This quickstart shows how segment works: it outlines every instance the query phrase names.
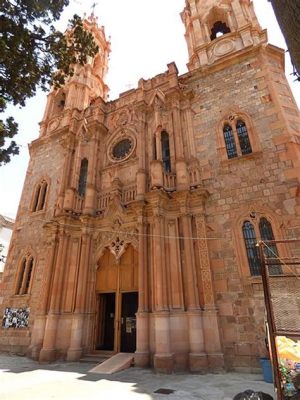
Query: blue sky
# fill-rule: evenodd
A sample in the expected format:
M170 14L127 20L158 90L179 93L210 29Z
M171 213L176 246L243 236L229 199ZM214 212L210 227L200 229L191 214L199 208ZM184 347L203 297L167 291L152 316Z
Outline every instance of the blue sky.
M111 42L112 52L110 57L109 72L106 81L111 90L109 99L114 99L122 92L137 86L138 80L142 77L147 79L165 71L168 63L175 61L180 73L185 73L188 57L186 43L184 37L184 28L179 15L184 6L185 0L99 0L94 12L99 18L99 25L104 25L107 36L111 36ZM20 132L17 140L21 145L21 151L19 156L15 156L9 164L0 168L0 214L15 217L22 189L29 158L27 145L39 135L39 123L42 119L46 101L46 93L38 92L36 97L28 100L24 108L9 107L7 114L14 116L18 123ZM254 0L255 9L261 26L268 29L269 42L279 47L286 49L286 45L280 31L271 6L267 0ZM71 0L71 4L66 10L58 26L60 30L65 30L69 18L75 13L83 16L84 11L89 14L93 1ZM292 70L287 53L286 72L298 105L300 105L300 82L293 82L294 78L290 76Z

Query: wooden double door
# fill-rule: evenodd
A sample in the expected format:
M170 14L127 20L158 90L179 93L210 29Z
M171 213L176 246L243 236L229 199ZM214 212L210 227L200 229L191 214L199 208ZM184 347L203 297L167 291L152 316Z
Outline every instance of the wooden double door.
M138 292L127 292L125 293L106 293L100 294L98 299L99 309L98 313L99 317L99 321L96 345L96 350L104 350L108 351L133 353L136 349L136 314L138 306Z
M97 300L95 349L116 352L134 352L136 349L136 314L138 307L138 276L137 253L130 245L123 255L119 263L116 263L115 257L107 250L99 261L99 265L96 282Z

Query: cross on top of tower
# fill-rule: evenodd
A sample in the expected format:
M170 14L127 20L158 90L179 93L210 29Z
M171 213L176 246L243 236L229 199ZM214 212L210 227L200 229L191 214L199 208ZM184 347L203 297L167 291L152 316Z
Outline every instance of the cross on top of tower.
M91 6L91 13L89 17L88 18L89 21L93 22L97 22L98 18L98 17L95 16L95 9L98 4L99 3L94 2Z
M92 11L92 15L94 15L95 11L95 7L99 4L95 2L94 2L91 7Z

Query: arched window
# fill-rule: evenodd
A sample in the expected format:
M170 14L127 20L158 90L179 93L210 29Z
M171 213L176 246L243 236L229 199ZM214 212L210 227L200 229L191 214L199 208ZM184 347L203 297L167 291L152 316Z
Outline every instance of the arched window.
M247 254L248 261L250 269L250 273L255 276L261 274L261 269L259 256L258 249L256 246L257 241L254 227L252 223L248 221L245 221L242 228L245 245Z
M34 212L43 210L45 208L45 204L48 186L47 182L44 180L42 180L36 187L34 195L32 210Z
M252 153L252 150L249 138L248 131L246 125L242 120L238 120L236 124L237 136L238 134L239 143L242 155L248 154Z
M253 222L248 221L244 221L242 228L243 236L244 241L249 265L251 275L254 276L261 275L261 265L258 248L256 245L258 240L266 241L270 240L274 240L274 236L271 224L265 217L261 217L258 223L255 219ZM268 258L277 258L279 255L276 244L267 244L267 247L265 247L265 256ZM282 269L280 265L276 265L269 267L269 273L272 275L277 275L282 273Z
M230 28L225 24L227 23L220 21L216 21L218 22L215 22L211 30L211 34L210 39L213 40L227 33L230 33Z
M223 132L225 144L226 146L227 155L229 159L232 158L237 157L237 152L235 140L232 128L229 124L225 124L223 128Z
M266 241L270 241L275 240L271 224L266 218L261 218L259 224L259 228L260 232L261 240ZM275 243L274 244L266 243L266 247L264 247L265 257L268 258L278 258L279 255L277 247ZM282 269L280 265L276 265L269 267L269 270L270 274L280 274L282 273Z
M18 276L16 291L16 294L21 294L21 290L24 277L25 273L26 265L26 258L24 258L21 263L21 265Z
M38 205L41 188L41 186L39 183L38 186L37 185L34 197L34 201L32 210L33 212L37 211L37 207Z
M161 134L161 139L162 157L163 167L166 173L167 172L171 172L171 164L170 153L169 136L167 132L165 131L164 130Z
M87 178L88 168L88 161L85 157L81 162L79 179L78 188L78 192L80 196L84 196L86 191Z
M16 290L16 294L18 295L22 295L27 294L29 293L32 276L34 260L32 256L28 255L22 259L20 268L18 274Z
M253 150L252 149L249 133L248 129L245 122L240 118L236 115L233 114L228 117L228 119L223 125L223 143L220 144L222 149L225 143L225 146L228 160L229 159L250 154Z

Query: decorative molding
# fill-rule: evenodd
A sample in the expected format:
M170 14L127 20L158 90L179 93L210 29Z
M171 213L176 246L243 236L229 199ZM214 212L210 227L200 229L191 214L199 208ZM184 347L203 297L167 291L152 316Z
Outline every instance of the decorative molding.
M108 248L115 257L117 263L119 263L121 257L124 253L127 248L130 244L138 251L139 238L138 237L138 230L135 228L122 228L122 225L118 219L114 221L113 225L102 231L98 236L96 240L96 248L97 262L103 254L105 249Z
M209 252L208 247L206 236L206 225L204 215L198 215L195 217L197 240L197 244L199 256L201 272L201 279L203 288L204 304L205 306L210 305L214 305L214 291L212 281Z

